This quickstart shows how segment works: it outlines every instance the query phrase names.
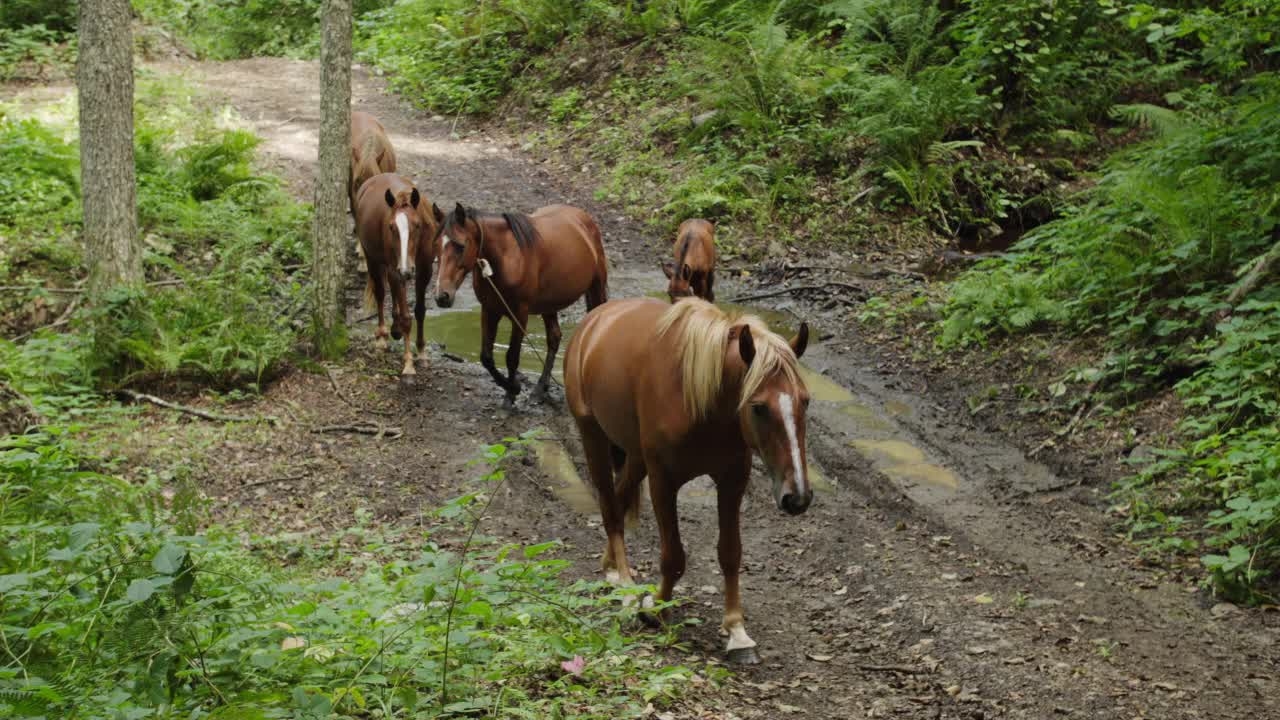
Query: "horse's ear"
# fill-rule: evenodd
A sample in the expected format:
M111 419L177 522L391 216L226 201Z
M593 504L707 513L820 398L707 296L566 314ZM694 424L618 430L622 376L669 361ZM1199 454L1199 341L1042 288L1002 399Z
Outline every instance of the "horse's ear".
M414 188L411 193L410 199L410 203L412 207L416 209L418 207L420 200L420 194L418 190Z
M389 188L385 192L385 201L389 207L395 208L396 203L395 197Z
M687 282L691 280L692 274L691 268L688 264L684 264L681 268L681 273L682 279Z
M754 359L756 352L751 331L749 326L743 324L738 334L739 354L745 365L749 367Z
M664 274L668 279L672 279L674 274L673 267L668 263L660 263L660 266Z
M466 210L460 203L456 203L454 214L455 222L461 224L465 223L466 217Z
M791 339L789 343L797 359L801 357L806 350L809 337L809 328L806 322L802 321L796 336Z
M442 224L445 218L443 213L440 209L437 204L433 202L432 205L432 212L437 224Z

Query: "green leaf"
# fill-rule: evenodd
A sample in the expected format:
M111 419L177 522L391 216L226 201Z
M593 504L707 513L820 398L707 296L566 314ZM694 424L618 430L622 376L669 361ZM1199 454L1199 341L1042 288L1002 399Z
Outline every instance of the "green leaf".
M162 547L153 558L152 567L156 572L167 575L175 575L181 570L186 553L185 549L170 543Z
M155 585L149 580L140 578L132 581L128 587L126 592L126 596L131 602L138 603L148 600L155 592Z

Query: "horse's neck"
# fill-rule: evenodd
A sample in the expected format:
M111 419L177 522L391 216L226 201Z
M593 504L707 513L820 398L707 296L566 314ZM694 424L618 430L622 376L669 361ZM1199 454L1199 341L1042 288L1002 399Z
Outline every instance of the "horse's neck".
M504 221L487 219L482 222L481 229L484 235L481 251L481 257L488 261L492 267L498 282L510 286L519 285L523 278L525 263L523 251L520 247L513 232L509 229Z

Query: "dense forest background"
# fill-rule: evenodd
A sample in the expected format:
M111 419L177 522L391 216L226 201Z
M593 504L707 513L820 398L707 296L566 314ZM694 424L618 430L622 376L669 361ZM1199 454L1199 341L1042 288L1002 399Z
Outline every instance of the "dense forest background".
M798 252L923 258L954 250L986 258L904 294L872 298L860 319L867 329L894 326L922 357L981 357L1034 347L1053 359L1050 371L1018 383L1015 392L1056 402L1064 418L1131 433L1132 420L1157 406L1171 418L1167 434L1127 441L1143 448L1108 496L1129 539L1156 560L1197 563L1213 593L1239 602L1276 603L1280 561L1280 283L1280 1L1134 2L1115 0L840 0L814 3L779 0L356 0L356 60L377 68L405 98L445 117L474 116L521 133L530 149L591 170L598 196L645 220L662 239L686 216L716 219L724 255L773 260ZM319 612L314 597L336 598L344 613L317 620L335 643L379 643L360 624L405 602L432 603L425 589L463 572L439 547L403 562L386 536L359 526L365 553L276 547L305 555L304 570L342 563L350 584L330 585L264 564L229 533L198 533L195 494L157 499L172 475L126 484L98 454L121 438L81 432L125 417L106 397L157 386L214 389L231 399L254 394L287 367L311 362L299 349L305 300L308 209L252 164L257 138L226 126L181 81L140 71L135 110L139 218L146 245L147 288L120 291L106 308L83 309L73 293L48 289L84 278L80 249L65 240L80 227L80 183L73 112L23 118L0 103L0 315L0 398L8 437L0 449L0 588L23 604L0 606L0 618L26 635L1 647L19 670L0 672L0 703L32 713L88 702L121 710L164 701L180 685L207 698L224 672L243 690L290 701L317 717L380 692L390 708L418 703L396 678L353 681L324 696L296 688L364 674L353 658L257 654L249 671L237 651L265 637L291 638L288 623ZM468 587L459 616L394 651L405 665L447 643L459 627L472 634L461 651L467 673L517 667L534 677L537 648L622 653L636 644L585 587L556 584L561 562L466 547ZM173 40L203 59L318 53L320 0L134 0L139 50ZM0 8L0 81L36 82L69 70L76 54L76 4L68 0L7 0ZM601 706L633 674L645 699L665 696L689 672L620 659L590 697ZM481 638L496 615L529 631L498 649ZM443 517L461 536L477 491L446 507ZM511 599L513 593L552 598L562 608ZM204 593L190 596L198 547ZM519 440L489 450L500 460ZM115 687L129 667L130 689Z

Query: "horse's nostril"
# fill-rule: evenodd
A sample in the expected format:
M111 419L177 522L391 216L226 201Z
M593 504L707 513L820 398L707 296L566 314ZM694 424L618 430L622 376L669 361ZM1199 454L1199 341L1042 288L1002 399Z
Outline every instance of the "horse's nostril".
M805 512L811 501L811 495L807 494L803 495L791 494L786 494L780 500L780 505L782 510L787 513L793 515L797 515Z

